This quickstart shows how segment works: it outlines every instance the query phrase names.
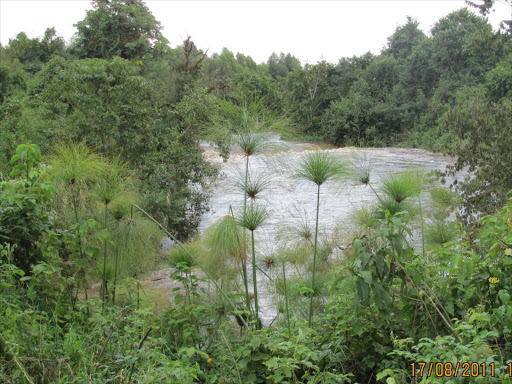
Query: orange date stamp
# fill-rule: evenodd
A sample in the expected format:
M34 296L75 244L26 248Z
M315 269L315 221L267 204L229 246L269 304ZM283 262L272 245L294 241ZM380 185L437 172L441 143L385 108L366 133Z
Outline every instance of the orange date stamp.
M445 362L447 363L437 362L438 363L430 362L414 362L410 364L412 371L412 377L462 377L474 378L475 377L495 377L496 373L496 368L494 363L459 362L455 363ZM508 375L512 378L512 363L508 363L507 366Z

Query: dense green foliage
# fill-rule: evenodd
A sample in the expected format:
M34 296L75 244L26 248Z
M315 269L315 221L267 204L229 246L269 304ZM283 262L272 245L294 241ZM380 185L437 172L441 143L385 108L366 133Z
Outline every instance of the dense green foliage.
M195 246L179 248L171 253L172 277L180 286L171 309L156 313L151 310L152 301L133 278L114 279L112 274L103 275L109 283L99 299L88 296L88 284L79 283L101 271L104 256L112 263L114 250L125 259L135 257L129 253L130 239L138 233L147 237L150 229L135 226L145 220L138 214L115 216L104 225L89 217L95 210L101 220L103 207L97 191L104 185L101 177L85 182L87 173L82 174L81 204L90 204L86 210L79 207L78 224L67 224L66 211L54 204L75 191L58 189L49 179L53 169L42 166L39 148L33 145L20 145L14 158L11 175L0 184L0 199L18 208L3 204L11 214L0 216L0 235L3 241L0 251L0 327L0 378L6 382L173 382L270 383L293 382L321 383L414 382L410 362L475 362L495 365L496 377L475 377L472 382L510 382L507 363L512 350L509 338L512 304L510 270L512 251L512 201L496 214L482 218L482 231L467 238L459 229L451 233L454 239L432 244L427 253L418 256L411 247L407 211L370 218L362 230L365 235L356 237L341 263L332 264L328 243L320 245L318 269L325 274L318 284L329 290L314 287L314 295L320 298L311 328L307 325L309 300L312 290L293 280L286 282L274 273L275 284L285 288L286 312L279 315L274 325L257 330L243 320L243 294L232 291L233 285L224 285L221 291L206 288L213 277L201 278L196 270L209 250ZM115 163L106 164L83 149L66 147L53 156L85 159L110 176ZM214 247L215 256L225 251L239 255L239 239L218 239L218 233L206 240L206 247ZM440 212L435 214L439 221L456 201L446 193L433 190ZM391 177L382 187L383 193L394 196L390 185L408 185L407 191L413 191L411 175ZM76 183L79 179L62 177L74 173L57 169L55 177ZM133 226L133 231L120 239L117 234L121 225ZM128 185L117 180L109 191L122 191ZM282 262L291 263L300 260L283 253ZM9 229L20 226L28 235L23 237ZM466 382L460 375L449 382ZM444 378L431 378L431 382L447 382ZM118 263L122 271L128 268L124 263ZM225 271L216 280L222 281Z
M485 19L464 8L438 20L427 36L412 17L396 30L381 53L303 65L292 54L273 53L266 63L256 64L250 57L225 50L208 56L188 37L180 47L170 49L157 21L141 0L94 0L69 47L50 27L40 40L21 33L0 50L0 382L15 383L289 383L468 383L509 383L510 379L512 312L512 172L512 35L505 21L502 31L494 31ZM267 174L255 174L250 167L252 156L272 148L272 131L289 139L310 138L347 146L402 145L440 150L457 157L447 176L470 170L467 179L455 181L460 196L443 188L433 188L427 198L425 174L400 173L373 180L371 166L361 158L350 171L334 153L309 151L300 164L290 164L297 178L316 185L316 228L311 228L306 218L273 253L262 257L255 236L268 221L271 210L258 197L272 184ZM219 170L203 156L202 142L215 144L225 159L232 148L242 153L245 167L236 185L243 197L243 208L236 212L226 206L226 216L200 236L194 237L202 214L208 210L209 195ZM318 229L322 184L349 178L375 193L375 203L364 207L354 216L350 234ZM494 376L418 379L411 362L475 363L495 364ZM165 260L160 243L168 235L175 243L167 259L173 285L163 298L141 278ZM270 326L261 323L262 285L278 313ZM493 0L476 3L483 16L490 12Z
M43 40L28 40L22 33L6 48L6 59L2 63L2 94L3 102L0 113L1 155L6 164L14 152L16 143L27 141L37 142L46 153L59 141L83 140L107 157L118 156L135 171L145 207L182 238L193 234L200 216L208 207L208 185L216 174L216 170L203 160L199 147L199 140L206 135L205 128L217 115L218 103L203 87L191 88L195 78L189 74L186 67L170 76L171 69L187 63L191 59L170 53L162 60L153 55L148 59L149 53L123 53L147 49L146 23L156 23L145 6L138 1L128 1L126 6L123 2L98 2L97 9L88 13L87 19L80 23L76 42L64 52L64 47L55 43L54 30L48 30ZM111 11L121 20L144 24L141 32L130 41L119 40L116 34L102 30L113 26L96 26L95 21L101 20L121 28L120 22L108 16ZM89 41L92 47L100 49L101 43L91 41L94 37L88 36L91 29L106 39L111 39L124 46L104 48L109 52L90 53L84 42ZM133 12L144 20L129 18ZM37 65L40 70L33 75L29 75ZM169 76L166 84L162 84L161 77ZM118 31L124 36L132 36L122 31Z
M511 173L512 157L509 149L512 144L512 98L504 96L498 103L491 103L483 91L477 90L457 107L450 110L447 116L447 123L461 141L457 148L452 148L449 153L457 156L457 163L447 172L453 174L467 167L474 178L467 177L459 188L465 201L466 215L482 213L493 213L506 202L508 190L512 187L512 178Z
M98 1L77 26L78 33L68 47L52 28L48 29L42 39L30 39L22 32L0 51L0 99L1 155L6 162L13 155L16 143L29 141L39 143L43 151L62 139L85 139L105 155L119 154L135 170L144 190L146 208L183 238L194 232L199 217L207 208L208 193L206 188L216 172L201 159L198 145L201 140L211 140L225 148L226 131L238 129L232 118L234 109L253 103L261 116L279 116L284 123L273 127L289 138L305 137L328 141L338 145L375 146L402 145L446 151L461 158L475 150L455 115L478 94L482 94L481 101L488 104L490 116L498 107L504 117L492 124L499 130L506 129L509 115L506 105L511 96L510 56L512 35L506 29L494 31L484 18L462 8L438 20L427 36L412 17L389 37L387 45L378 56L368 53L358 57L342 58L336 63L321 62L303 65L291 54L273 53L266 63L257 64L250 57L224 50L208 56L188 38L176 50L169 47L158 22L140 0ZM505 194L512 186L507 180L497 197L481 203L473 200L468 186L464 192L468 212L480 211L490 213L488 206L503 205ZM504 174L502 151L492 151L497 159L481 158L478 165L493 167ZM493 1L471 2L484 16L490 12ZM486 176L490 173L482 171L476 177L478 186L496 184ZM486 135L487 145L506 144L495 135ZM472 164L462 159L456 169ZM202 193L190 185L202 186Z
M134 0L115 0L111 1L93 0L94 9L87 12L86 18L76 24L78 31L77 38L73 43L72 51L78 58L97 58L110 59L117 56L127 59L141 59L153 56L158 49L165 49L166 39L161 35L159 23L154 18L142 2Z

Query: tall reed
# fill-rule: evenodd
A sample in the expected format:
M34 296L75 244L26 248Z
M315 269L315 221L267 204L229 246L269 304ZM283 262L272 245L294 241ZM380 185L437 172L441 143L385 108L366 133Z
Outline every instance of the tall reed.
M253 203L242 214L239 219L240 225L251 232L252 258L252 262L253 266L252 270L253 284L253 289L255 304L256 325L257 329L261 328L259 320L259 307L257 285L256 262L255 244L254 231L263 225L266 220L269 216L267 209Z
M128 182L129 174L127 166L118 159L114 159L101 173L97 185L95 193L96 196L103 206L103 210L104 228L107 229L108 225L108 208L111 203L124 189ZM101 291L104 305L108 293L107 288L106 266L107 264L107 240L104 241L103 260L102 287Z
M66 196L70 196L71 204L74 215L74 222L77 226L80 222L79 212L81 208L81 197L84 191L87 193L90 188L96 183L99 172L106 166L106 162L98 155L93 152L84 142L73 143L73 142L57 144L48 158L48 163L50 167L50 176L57 186L62 186L62 195ZM79 281L83 284L85 297L87 297L87 275L85 270L84 263L78 263L79 266L77 274ZM82 236L79 230L78 236L79 254L81 260L84 259ZM60 203L56 210L62 210L62 217L65 217L64 210L65 204Z
M99 173L105 168L106 163L100 156L96 154L83 142L75 143L71 142L69 143L60 143L56 145L53 151L48 158L48 162L50 166L50 175L55 182L63 185L63 195L70 195L71 203L74 215L75 223L79 222L80 201L83 190L87 190L97 182Z
M298 179L308 181L316 184L317 188L316 211L316 217L314 243L313 262L311 285L312 289L315 285L316 261L317 256L318 236L320 201L320 190L322 185L329 180L339 180L346 174L347 168L346 164L340 161L340 159L331 153L323 151L316 151L305 154L302 158L296 171L294 176ZM311 328L313 313L313 293L310 297L308 324Z
M291 335L290 317L289 310L289 304L288 297L287 284L285 267L285 263L283 259L282 262L282 268L283 282L284 288L285 304L287 323L288 330L290 337Z
M249 194L253 191L253 196L259 192L255 188L264 189L264 183L252 183L254 188L249 191L250 181L250 175L249 162L251 156L262 151L269 146L271 139L267 133L255 131L257 124L257 119L248 112L242 114L240 125L238 132L234 135L233 139L235 147L243 152L245 159L245 171L243 175L243 185L240 181L238 184L242 189L244 194L243 205L243 216L245 216L247 211L247 201ZM248 275L247 262L246 258L242 258L241 262L246 298L246 306L250 311L250 301L248 287ZM243 243L247 244L245 229L243 235ZM253 276L256 272L256 266L253 259Z
M229 259L233 260L236 264L241 266L242 277L245 291L245 296L247 311L251 311L248 287L248 281L245 267L247 260L247 243L244 239L244 231L232 214L229 214L219 219L214 225L207 229L204 236L206 245L211 253L215 257L216 269L226 269Z
M190 256L195 263L206 275L214 285L226 301L232 308L235 312L239 310L213 277L206 268L203 267L201 263L197 261L197 260L177 238L173 235L161 224L147 212L139 206L135 204L131 205L145 215L153 222L183 250ZM249 326L245 320L246 319L241 318L241 321L249 331Z

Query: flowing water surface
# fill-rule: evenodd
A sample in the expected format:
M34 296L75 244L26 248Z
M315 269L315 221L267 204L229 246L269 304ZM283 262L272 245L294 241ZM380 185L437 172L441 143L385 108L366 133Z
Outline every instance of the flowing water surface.
M262 228L255 231L257 252L260 259L266 255L272 255L282 243L283 233L297 227L302 223L307 221L310 228L314 230L314 222L316 214L316 185L309 182L299 182L293 176L294 170L306 150L317 149L315 145L304 143L284 143L275 137L275 144L282 144L281 149L251 156L250 161L251 174L261 174L268 180L268 185L257 201L269 209L270 217ZM435 170L444 170L446 166L454 163L451 158L440 154L418 149L396 148L339 148L327 150L349 162L363 158L372 164L371 178L372 184L378 190L382 177L391 173L412 170L428 173ZM321 186L319 224L319 233L325 233L340 225L347 227L351 220L351 216L359 207L372 205L377 198L370 188L357 182L354 178L349 177L342 182L328 182ZM236 214L243 205L243 192L235 186L245 169L245 158L239 153L232 153L228 161L224 163L213 148L204 145L205 154L210 161L219 163L222 176L216 184L210 204L212 211L203 215L199 229L200 233L228 213L231 205ZM276 315L275 305L266 287L268 279L258 271L258 291L262 290L260 294L260 306L262 321L266 324L270 323ZM428 195L422 196L428 206Z

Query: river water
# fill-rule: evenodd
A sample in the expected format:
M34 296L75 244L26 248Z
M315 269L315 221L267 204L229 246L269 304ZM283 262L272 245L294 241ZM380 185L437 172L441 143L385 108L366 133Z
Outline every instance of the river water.
M266 179L267 187L258 198L257 202L269 208L270 216L265 225L255 231L257 253L260 259L277 251L284 237L283 233L292 228L296 228L306 221L313 230L316 211L316 185L312 183L299 182L293 176L295 170L306 150L319 150L318 146L307 143L285 143L274 137L274 142L278 145L266 153L256 154L250 157L250 170L252 175L259 174ZM361 161L372 164L371 177L372 185L378 190L382 177L391 173L411 170L428 173L435 170L444 170L446 166L453 163L452 159L444 155L419 149L397 148L338 148L326 150L348 162ZM370 188L357 182L355 178L348 177L341 182L328 182L321 186L319 224L319 234L326 233L337 226L348 228L347 223L351 223L351 217L358 208L371 205L377 198ZM215 185L210 204L211 211L203 215L199 229L200 233L228 213L230 205L235 212L240 211L243 203L243 192L235 186L245 168L245 158L239 153L233 152L227 162L223 162L215 149L205 145L203 148L209 161L219 163L221 171L221 177ZM260 313L263 323L268 324L276 317L275 303L265 289L266 277L258 271L258 286L260 293ZM350 232L347 228L347 237L344 241L349 242ZM428 206L428 193L423 197Z

